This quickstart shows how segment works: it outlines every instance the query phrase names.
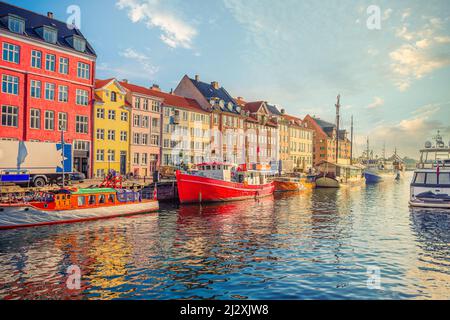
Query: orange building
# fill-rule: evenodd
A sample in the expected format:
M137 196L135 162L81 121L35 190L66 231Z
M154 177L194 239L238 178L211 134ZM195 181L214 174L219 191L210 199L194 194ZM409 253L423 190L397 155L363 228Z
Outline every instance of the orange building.
M314 130L314 142L313 147L314 161L314 165L317 165L320 161L336 162L336 144L337 132L336 125L326 121L308 115L304 118L304 122L310 129ZM348 134L346 130L339 130L339 142L338 163L343 164L350 164L351 142L348 138Z

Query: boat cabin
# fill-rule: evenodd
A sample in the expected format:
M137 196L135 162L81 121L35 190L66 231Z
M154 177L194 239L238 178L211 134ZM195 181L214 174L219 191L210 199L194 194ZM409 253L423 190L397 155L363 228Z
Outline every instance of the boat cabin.
M327 176L330 176L334 178L337 178L343 182L354 180L358 180L362 178L363 170L361 167L350 165L338 164L330 162L324 161L317 165L318 171Z
M129 203L137 203L142 201L141 193L129 190L106 188L88 188L86 189L63 189L52 192L47 192L37 193L31 202L36 206L42 209L53 210L59 210L80 209L119 205Z
M195 175L207 178L220 180L230 182L244 183L250 185L261 185L268 183L267 175L271 172L267 172L256 170L246 170L238 169L238 166L232 164L224 163L219 163L215 162L213 163L205 163L197 165L198 170Z

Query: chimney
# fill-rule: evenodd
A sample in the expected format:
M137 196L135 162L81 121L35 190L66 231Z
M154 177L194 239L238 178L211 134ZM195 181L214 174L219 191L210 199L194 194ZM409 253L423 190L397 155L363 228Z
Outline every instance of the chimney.
M211 86L212 84L213 88L217 90L218 88L219 90L219 83L217 81L213 81L212 83L211 81Z
M51 19L53 19L53 12L47 12L47 17Z
M200 80L200 76L199 75L195 75L195 81L199 82Z
M122 82L127 83L128 83L128 79L123 79Z
M170 94L174 94L173 91L173 87L172 89L171 87Z
M161 90L158 84L153 84L151 88L150 89L157 91L161 91Z

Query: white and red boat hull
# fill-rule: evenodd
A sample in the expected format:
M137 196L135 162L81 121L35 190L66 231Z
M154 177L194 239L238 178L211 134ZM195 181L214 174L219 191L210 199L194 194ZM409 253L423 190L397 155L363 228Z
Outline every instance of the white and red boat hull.
M5 229L9 229L31 227L60 224L74 223L79 222L112 218L123 216L154 212L160 208L157 200L119 205L88 208L69 210L43 210L35 207L31 204L0 205L0 230Z
M265 197L273 195L274 191L274 182L261 185L249 185L192 175L184 174L177 171L177 184L180 203L184 204L191 203L222 202L233 201Z

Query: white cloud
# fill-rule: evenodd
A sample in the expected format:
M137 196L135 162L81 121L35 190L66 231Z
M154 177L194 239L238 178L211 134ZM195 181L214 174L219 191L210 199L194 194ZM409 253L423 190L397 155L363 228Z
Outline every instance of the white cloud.
M404 91L408 89L414 80L420 79L436 70L450 65L450 57L445 53L439 51L443 45L450 43L450 37L438 34L443 25L442 19L435 17L423 17L425 23L412 31L408 23L404 23L396 32L396 36L407 42L390 52L389 56L391 60L391 78L396 86L400 91ZM411 10L407 9L402 16L402 21L411 15Z
M402 14L401 20L404 21L411 15L411 9L409 8L405 10Z
M383 105L384 105L384 99L383 99L379 97L374 97L374 101L367 106L366 108L369 109L374 109Z
M175 48L180 47L188 49L192 48L192 44L193 40L197 34L197 30L179 17L175 13L165 9L162 3L158 0L119 0L116 4L118 8L128 10L128 16L133 23L144 22L148 28L159 28L161 31L160 39L170 47Z
M439 130L445 135L450 135L450 126L447 121L437 120L440 118L446 118L442 116L446 109L450 107L450 102L444 103L430 104L418 108L412 112L410 117L401 120L395 123L390 123L383 122L376 126L368 134L372 145L382 145L384 141L388 143L388 150L392 150L398 146L400 156L406 156L417 158L418 151L425 141L430 140L433 135ZM365 139L360 136L356 142L363 151L364 149Z
M151 63L151 58L145 54L137 51L132 48L128 48L118 54L122 56L129 59L134 60L139 63L140 67L145 71L146 71L148 76L152 76L156 74L158 72L159 68L155 66Z

